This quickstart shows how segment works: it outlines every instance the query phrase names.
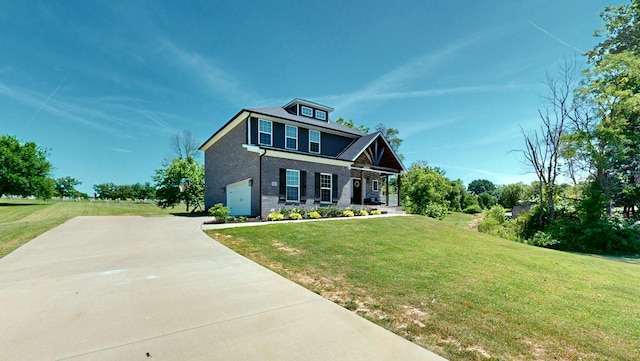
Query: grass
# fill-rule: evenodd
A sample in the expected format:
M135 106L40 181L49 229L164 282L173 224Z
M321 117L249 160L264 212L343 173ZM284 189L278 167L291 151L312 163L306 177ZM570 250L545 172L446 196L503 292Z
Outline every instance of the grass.
M160 209L154 204L144 204L132 202L100 201L91 202L85 201L80 202L70 201L45 201L17 199L18 200L1 198L0 203L0 259L25 243L50 229L65 222L70 219L77 216L122 215L141 215L145 216L168 215L174 212L184 211L184 208L168 209Z
M640 360L640 265L621 260L566 253L529 246L464 229L464 223L473 216L455 215L448 220L441 221L415 216L282 224L209 231L211 236L240 253L258 262L390 330L451 360Z

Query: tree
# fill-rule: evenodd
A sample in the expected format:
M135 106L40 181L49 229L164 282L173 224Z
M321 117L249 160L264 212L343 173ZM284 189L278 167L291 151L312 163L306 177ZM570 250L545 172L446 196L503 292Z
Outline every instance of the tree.
M346 120L342 117L339 117L336 121L336 123L341 124L353 129L360 131L364 133L369 133L370 129L370 128L363 125L356 125L353 120Z
M204 199L204 167L202 163L195 161L191 156L185 159L181 158L176 158L165 168L157 169L153 177L156 187L156 197L157 205L163 208L174 207L183 201L187 204L187 211L189 211L189 205L193 206L192 212L202 206Z
M79 192L74 187L83 183L82 182L71 177L67 176L68 177L60 178L56 179L54 187L55 191L55 195L61 198L67 197L68 198L76 198Z
M189 130L184 130L181 132L176 134L171 138L170 147L175 157L179 158L186 159L190 157L195 157L198 153L199 143L197 140Z
M3 134L0 138L0 196L4 195L35 196L46 199L51 198L53 191L53 181L49 175L52 167L51 163L47 160L48 152L47 150L39 146L34 142L22 142L13 136Z
M604 36L604 39L591 50L586 53L591 68L584 72L585 78L579 90L583 100L593 105L593 116L577 124L574 137L580 140L582 146L578 152L590 167L593 184L584 190L596 192L592 196L601 200L606 210L606 216L611 215L611 201L625 208L626 213L633 212L636 205L640 203L640 150L637 145L640 141L640 1L634 0L629 4L606 7L600 16L604 21L604 26L595 32L594 36Z
M492 193L496 188L495 184L492 182L488 180L484 179L478 179L471 182L470 182L467 188L469 193L475 194L476 195L480 195L480 194L485 192Z
M500 205L507 209L510 209L517 205L520 200L522 200L525 193L525 186L521 183L510 184L505 186L502 191L501 196L499 200Z
M445 177L442 169L435 167L429 167L426 162L416 162L411 166L406 174L402 175L402 190L403 204L408 208L410 213L432 216L438 218L449 209L449 202L446 197L451 191L452 186L450 181Z
M575 62L565 61L560 67L560 73L558 77L553 77L547 73L546 82L548 94L542 97L548 107L543 110L539 109L538 113L542 123L539 130L528 132L522 130L525 148L521 151L527 163L533 170L539 182L540 190L540 205L547 209L548 219L553 220L555 216L555 199L557 195L557 179L560 172L562 155L568 132L568 124L574 119L582 119L577 115L581 114L573 96L578 74ZM541 226L544 221L545 217L540 213L539 222Z

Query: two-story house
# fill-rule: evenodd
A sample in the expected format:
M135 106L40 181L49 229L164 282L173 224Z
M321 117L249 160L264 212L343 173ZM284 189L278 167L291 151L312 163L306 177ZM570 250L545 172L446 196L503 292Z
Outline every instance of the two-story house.
M330 120L332 108L302 99L295 99L284 106L250 109L243 109L209 138L200 148L205 154L205 206L208 208L217 203L223 203L229 208L231 215L261 216L264 220L268 214L285 206L292 206L310 209L315 207L330 206L347 207L351 205L365 205L381 201L381 187L383 179L406 171L400 159L379 132L366 134Z

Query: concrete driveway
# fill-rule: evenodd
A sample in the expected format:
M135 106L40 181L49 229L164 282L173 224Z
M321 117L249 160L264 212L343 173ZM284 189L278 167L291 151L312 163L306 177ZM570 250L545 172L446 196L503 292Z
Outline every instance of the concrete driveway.
M140 217L78 217L42 235L0 260L0 360L444 360L436 355L373 324L233 252L206 236L200 229L202 219L171 217L146 218Z

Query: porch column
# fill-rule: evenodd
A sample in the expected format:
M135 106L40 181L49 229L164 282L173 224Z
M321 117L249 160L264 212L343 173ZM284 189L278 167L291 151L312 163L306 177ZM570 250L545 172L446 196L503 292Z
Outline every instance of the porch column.
M364 204L364 200L366 192L366 185L364 181L363 172L361 169L360 179L361 189L361 201L360 205L363 206Z
M386 198L385 205L388 206L389 206L389 176L387 173L385 176L385 186L386 190L385 192Z
M397 184L398 188L397 195L398 197L397 202L397 206L401 207L401 175L399 174L395 177L397 177Z

